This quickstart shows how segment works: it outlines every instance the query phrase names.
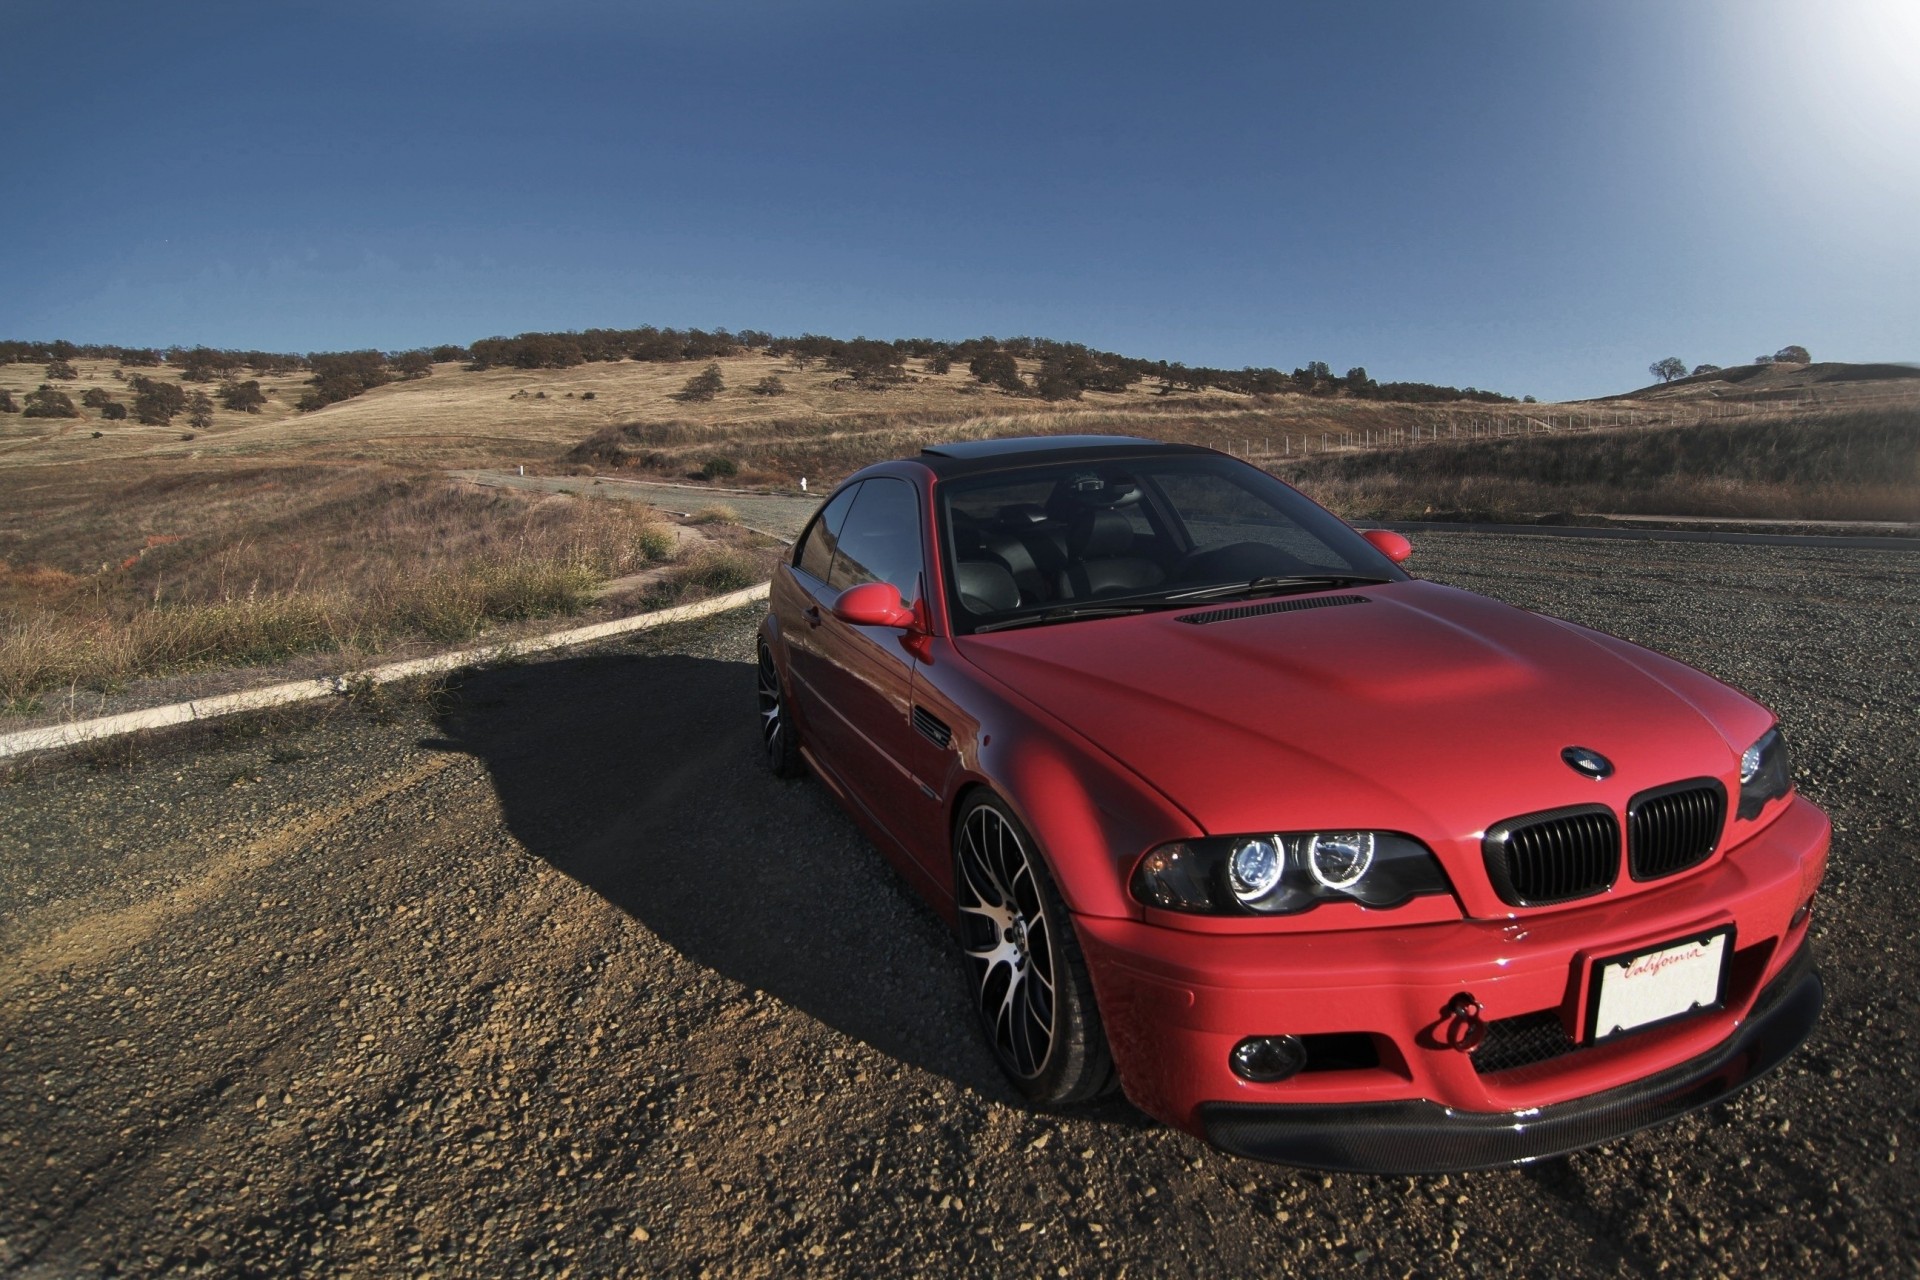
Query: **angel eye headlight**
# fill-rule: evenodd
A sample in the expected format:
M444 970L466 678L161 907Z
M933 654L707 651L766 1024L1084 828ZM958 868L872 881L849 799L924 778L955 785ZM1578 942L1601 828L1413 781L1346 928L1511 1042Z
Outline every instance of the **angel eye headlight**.
M1394 908L1419 895L1448 893L1451 887L1435 855L1420 842L1398 833L1370 831L1309 831L1191 839L1157 847L1140 859L1129 884L1134 897L1147 905L1177 911L1210 914L1292 915L1326 902L1344 901L1372 908Z
M1740 764L1740 796L1737 815L1740 819L1755 819L1768 803L1788 794L1791 789L1791 768L1784 739L1776 725L1742 753Z
M1264 897L1278 883L1285 865L1284 855L1277 839L1273 837L1254 837L1238 843L1234 848L1229 861L1229 878L1236 897L1248 901Z
M1374 861L1375 838L1372 832L1350 832L1346 833L1316 833L1309 837L1304 859L1312 877L1321 887L1331 890L1345 890L1352 887L1365 876Z

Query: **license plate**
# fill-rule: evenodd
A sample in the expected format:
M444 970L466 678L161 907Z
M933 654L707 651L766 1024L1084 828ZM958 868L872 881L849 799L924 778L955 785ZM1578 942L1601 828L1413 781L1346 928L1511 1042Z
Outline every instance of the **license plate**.
M1725 928L1650 949L1601 959L1594 963L1590 993L1589 1039L1597 1041L1721 1006L1732 949L1733 929Z

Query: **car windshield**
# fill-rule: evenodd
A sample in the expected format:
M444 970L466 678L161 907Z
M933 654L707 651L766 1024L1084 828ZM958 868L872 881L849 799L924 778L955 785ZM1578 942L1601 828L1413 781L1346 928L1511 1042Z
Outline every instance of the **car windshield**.
M1127 457L1012 470L945 482L939 488L950 600L957 633L981 632L1257 595L1326 589L1356 582L1404 581L1406 575L1339 519L1264 472L1223 456L1171 454Z

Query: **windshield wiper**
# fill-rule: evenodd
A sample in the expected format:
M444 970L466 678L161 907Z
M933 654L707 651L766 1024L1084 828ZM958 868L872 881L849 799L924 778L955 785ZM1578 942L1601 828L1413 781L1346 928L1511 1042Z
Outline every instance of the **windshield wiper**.
M992 622L973 628L973 634L983 634L994 631L1087 618L1138 614L1146 611L1148 606L1137 604L1089 604L1061 606L1039 613Z
M1160 598L1166 602L1198 601L1236 596L1265 594L1291 590L1308 590L1358 584L1381 584L1391 580L1365 575L1303 575L1299 576L1262 576L1246 581L1222 584L1173 593Z

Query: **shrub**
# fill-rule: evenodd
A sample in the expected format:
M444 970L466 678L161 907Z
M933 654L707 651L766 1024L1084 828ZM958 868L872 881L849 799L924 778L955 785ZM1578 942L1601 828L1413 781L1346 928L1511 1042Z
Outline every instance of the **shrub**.
M256 414L267 401L257 380L249 380L243 383L230 379L220 385L217 393L220 403L230 410Z
M1690 376L1698 376L1720 372L1722 367L1709 363L1703 363L1693 367Z
M673 398L683 402L703 402L712 400L725 386L722 373L717 363L709 363L703 371L688 380Z
M135 374L131 382L135 395L133 412L138 421L150 425L168 425L185 406L186 400L185 393L179 385Z
M597 393L592 391L587 391L580 394L580 399L584 401L597 400Z
M738 465L732 458L722 455L718 455L708 459L704 466L704 473L711 478L730 478L738 474Z
M355 397L370 389L391 382L394 376L382 352L371 350L349 352L317 353L308 358L314 375L310 380L311 388L296 404L296 409L305 412L317 410L327 405Z
M1024 390L1016 361L1012 355L1002 350L988 350L974 356L969 363L969 371L980 383L998 386L1008 390Z
M75 418L81 415L68 395L43 383L36 390L25 397L24 417Z
M196 429L206 429L212 425L214 408L212 400L203 392L195 391L189 399L187 405L188 423Z
M20 410L9 391L0 388L0 413L18 413Z
M78 372L70 362L64 359L56 359L49 362L46 367L45 376L50 380L74 380L78 378Z
M101 407L102 417L110 421L124 421L128 415L127 405L117 402L111 402Z
M753 394L764 396L777 396L785 393L786 389L783 381L778 374L768 374L752 385L750 389Z
M702 508L691 517L691 523L698 525L711 524L738 524L740 519L737 511L730 507L716 504Z
M401 353L393 358L392 367L402 379L413 380L430 376L433 362L430 352L423 350L414 350Z
M671 558L677 546L677 540L671 528L664 524L655 523L644 526L635 536L634 545L640 556L648 561L664 561Z
M111 393L103 388L90 388L82 394L80 402L84 407L103 409L108 405L114 403Z
M933 374L945 374L949 372L951 367L951 357L944 351L938 351L926 358L924 364L927 371Z

